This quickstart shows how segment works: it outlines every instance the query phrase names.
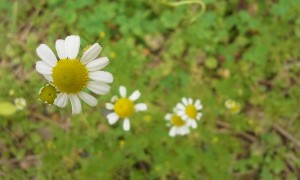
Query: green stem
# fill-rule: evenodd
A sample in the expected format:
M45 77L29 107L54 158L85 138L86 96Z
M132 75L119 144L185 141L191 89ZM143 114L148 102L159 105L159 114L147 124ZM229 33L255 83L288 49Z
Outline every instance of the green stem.
M12 32L16 33L14 32L18 31L16 30L17 26L18 10L18 1L15 1L13 4L13 9L12 24Z
M201 6L201 10L198 15L196 15L191 19L191 23L195 21L202 15L203 15L206 9L206 7L205 3L201 0L183 0L185 1L175 2L164 2L166 1L161 2L161 3L166 5L175 7L178 6L184 5L195 4L199 4Z
M83 34L79 34L81 38L82 37L86 42L88 46L89 45L91 41Z

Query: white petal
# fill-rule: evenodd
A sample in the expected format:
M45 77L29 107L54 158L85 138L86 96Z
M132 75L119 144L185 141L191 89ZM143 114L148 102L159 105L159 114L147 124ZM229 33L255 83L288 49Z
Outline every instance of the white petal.
M43 73L44 78L46 78L49 82L53 82L53 80L52 75L44 74Z
M184 111L179 109L175 106L173 109L173 113L174 111L175 113L179 111Z
M195 106L197 110L201 110L203 107L201 104L196 106Z
M174 137L176 134L176 127L172 127L169 132L169 136Z
M119 90L121 97L126 97L126 90L127 92L126 87L122 86L121 86L120 85Z
M187 98L183 97L185 98L182 98L182 101L184 105L188 105L188 101Z
M180 110L185 110L185 106L183 104L179 103L175 106Z
M140 104L136 104L135 107L135 111L143 111L147 110L147 105L144 103L138 103Z
M36 51L38 55L45 63L51 67L55 66L55 65L57 61L56 57L52 51L47 45L43 44L41 44L36 50Z
M94 72L89 72L89 78L95 81L99 82L108 83L112 83L113 81L113 77L111 73L104 71L92 71Z
M106 105L105 103L106 109L111 110L115 109L114 108L114 104L110 103L106 103Z
M194 120L190 120L190 125L193 129L197 128L197 122Z
M75 59L77 56L79 51L80 45L80 37L75 35L71 35L71 36L66 37L65 42L65 53L67 57L67 58L71 59Z
M178 134L180 135L184 135L184 128L180 127L179 129L178 127Z
M93 44L87 51L85 51L81 59L81 62L84 64L86 64L90 62L96 58L100 53L102 49L102 47L97 43Z
M78 94L80 98L84 101L89 105L92 106L96 106L98 102L98 100L94 97L91 95L87 93L82 91L83 92L81 92Z
M59 93L57 96L56 100L55 98L54 104L58 106L59 107L63 108L67 105L68 99L68 95L64 93Z
M185 127L183 127L183 134L182 135L190 134L188 133L190 132L189 128Z
M183 135L181 133L181 128L179 127L176 128L176 133L175 134L179 135Z
M201 102L198 98L195 102L194 106L195 104L195 108L196 107L202 104L201 103Z
M77 95L69 95L69 97L72 107L72 114L78 114L82 112L81 102L80 101Z
M43 61L37 61L36 64L36 70L41 74L48 74L48 75L52 74L52 67L48 65Z
M108 114L107 117L108 121L110 125L114 124L118 121L119 117L116 113L113 112L113 113Z
M188 116L185 114L181 116L182 120L184 120L184 121L188 120Z
M131 95L129 98L130 100L135 101L136 100L140 97L141 93L137 90L135 90Z
M130 122L128 118L127 118L125 119L124 120L123 124L123 128L125 131L129 131L130 129Z
M111 98L111 102L115 103L118 99L119 98L115 95Z
M193 102L192 98L188 98L188 104L192 104Z
M183 110L178 110L177 113L177 115L181 116L185 115L185 111Z
M91 81L87 84L87 88L96 94L100 95L104 95L108 93L110 90L110 86L106 84L98 82L92 81Z
M68 103L68 95L64 93L63 92L64 99L62 103L62 107L65 107Z
M103 58L99 58L90 62L87 64L86 65L87 69L89 70L87 71L97 71L104 68L105 67L109 64L109 59L106 57L101 57Z
M199 120L201 119L202 115L202 113L198 113L196 119Z
M167 120L171 120L172 118L172 114L169 113L165 115L165 119Z
M67 56L65 50L65 41L61 39L58 39L56 42L56 49L58 56L60 59L64 59L68 57Z

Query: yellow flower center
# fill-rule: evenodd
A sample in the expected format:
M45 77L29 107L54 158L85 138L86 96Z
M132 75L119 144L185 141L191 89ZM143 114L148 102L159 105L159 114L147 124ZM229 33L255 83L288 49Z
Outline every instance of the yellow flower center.
M237 103L236 102L232 108L230 108L230 111L234 114L238 113L240 110L240 105Z
M55 99L56 99L57 95L57 91L56 91L55 87L49 84L47 84L41 88L39 95L40 100L45 103L49 104L53 104Z
M172 119L171 120L172 124L175 126L183 126L186 122L181 119L178 115L173 115Z
M79 60L75 59L72 60L68 59L63 59L59 61L58 61L55 67L53 67L52 74L53 79L53 83L58 89L60 91L64 93L75 94L80 92L87 85L88 81L88 71L86 67Z
M18 100L17 105L21 107L24 106L24 102L23 101L19 101Z
M125 118L131 116L134 111L134 105L132 101L127 98L121 98L119 99L118 99L114 106L114 110L117 114L119 116L122 118Z
M197 110L194 105L190 105L186 106L186 107L185 111L188 116L192 119L195 119L197 114Z
M231 100L226 100L225 105L226 107L230 109L234 107L236 103L235 101Z

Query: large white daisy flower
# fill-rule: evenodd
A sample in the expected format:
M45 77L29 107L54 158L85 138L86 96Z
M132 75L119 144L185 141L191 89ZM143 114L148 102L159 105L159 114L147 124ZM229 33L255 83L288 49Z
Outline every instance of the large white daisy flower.
M191 98L182 98L182 102L176 105L177 111L176 111L179 116L185 121L187 121L188 125L192 127L193 128L197 128L197 124L196 120L198 121L202 117L202 113L200 112L199 112L203 107L200 100L199 99L195 100L195 103L193 103L193 99Z
M79 97L90 106L96 106L97 102L97 99L83 90L86 88L96 94L103 95L108 93L110 89L109 83L113 83L113 77L111 73L101 70L109 64L109 60L107 57L97 58L103 48L97 43L94 44L84 52L81 58L77 58L80 46L80 36L70 35L65 40L59 39L55 43L58 59L50 48L44 44L39 45L36 51L41 60L36 63L36 70L41 74L57 89L58 93L56 98L53 103L62 108L66 106L70 99L73 114L79 114L82 110L81 103Z
M113 103L106 103L106 109L114 111L107 115L107 117L108 121L111 125L117 122L120 118L124 119L123 124L123 128L126 132L130 130L130 123L129 118L134 112L143 111L147 110L147 105L144 103L139 103L135 104L135 101L139 98L141 94L138 90L135 90L127 99L126 95L126 88L123 86L119 86L119 90L121 97L119 98L116 96L113 97L111 101Z
M190 133L189 125L188 125L187 121L182 120L182 118L175 113L177 111L175 110L173 111L175 112L166 114L165 119L170 122L168 122L167 126L171 126L169 133L170 136L173 137L177 135L185 135Z

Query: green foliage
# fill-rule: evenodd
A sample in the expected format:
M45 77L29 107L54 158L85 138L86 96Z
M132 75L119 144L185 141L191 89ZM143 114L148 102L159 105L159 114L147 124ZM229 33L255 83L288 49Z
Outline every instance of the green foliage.
M8 102L0 102L0 115L5 116L13 115L16 111L17 110L15 106L12 104Z
M199 15L201 7L195 4L175 6L169 6L162 2L167 1L129 0L83 0L65 1L58 0L40 1L0 1L0 49L0 102L12 102L15 97L24 97L28 103L26 109L15 114L15 107L7 103L0 103L0 114L9 116L0 116L0 179L205 179L296 179L300 172L299 149L300 106L300 60L300 0L261 1L249 0L232 0L226 1L206 0L206 12L195 21L190 20ZM81 38L81 48L98 41L104 49L100 56L109 56L110 62L107 70L115 76L111 91L108 95L97 97L100 103L93 108L83 104L83 115L71 116L71 106L61 109L57 107L45 105L38 101L38 91L46 83L35 70L35 63L38 59L35 50L40 43L46 43L54 50L56 39L65 37L70 34L79 34ZM124 133L120 123L110 127L105 117L107 113L104 105L118 90L119 85L125 85L130 92L138 88L142 93L141 102L148 103L148 111L134 115L131 119L132 130ZM164 117L182 97L200 98L204 106L202 119L198 124L198 128L186 136L170 138ZM233 115L223 104L228 99L233 99L241 104L241 112Z

